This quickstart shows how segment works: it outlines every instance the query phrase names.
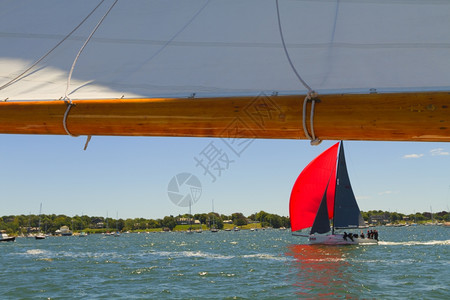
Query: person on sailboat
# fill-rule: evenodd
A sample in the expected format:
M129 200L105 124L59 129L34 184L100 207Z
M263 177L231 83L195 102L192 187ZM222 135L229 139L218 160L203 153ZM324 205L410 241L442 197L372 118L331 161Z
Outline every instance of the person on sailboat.
M350 238L351 241L354 241L353 236L353 234L352 233L346 234L348 233L344 232L343 239L347 241L347 238Z
M361 229L361 231L360 238L363 239L365 238L364 233Z
M348 236L352 242L354 242L353 235L352 233L349 233Z
M378 241L378 231L376 230L374 230L373 235L374 235L374 239Z

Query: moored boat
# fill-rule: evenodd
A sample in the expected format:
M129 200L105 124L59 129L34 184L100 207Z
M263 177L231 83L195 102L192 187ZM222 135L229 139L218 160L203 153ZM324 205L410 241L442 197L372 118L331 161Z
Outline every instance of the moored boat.
M42 233L37 233L39 234L35 235L35 239L40 240L41 239L45 239L46 237L46 235Z
M57 231L61 236L72 236L73 233L72 232L69 228L68 226L62 226L59 230L59 232Z
M15 237L12 237L7 234L6 231L2 230L0 233L0 242L2 242L15 241Z
M39 219L39 231L37 235L35 235L35 239L40 240L47 238L45 234L41 232L41 219L42 207L42 203L40 204Z

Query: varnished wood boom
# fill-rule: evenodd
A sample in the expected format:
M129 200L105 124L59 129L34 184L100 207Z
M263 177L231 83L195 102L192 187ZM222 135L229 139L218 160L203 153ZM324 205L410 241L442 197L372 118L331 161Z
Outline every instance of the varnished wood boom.
M304 95L284 96L273 96L261 95L256 97L231 97L187 99L173 98L82 100L75 100L66 120L68 130L74 135L156 136L203 137L285 139L306 139L302 124ZM314 125L315 135L321 139L341 140L426 141L450 142L450 92L424 92L420 93L355 94L319 95L320 102L315 104ZM13 134L50 134L63 135L67 134L63 127L63 118L68 105L63 101L18 101L0 103L0 133ZM308 103L306 115L308 131L310 131L310 114L311 104Z

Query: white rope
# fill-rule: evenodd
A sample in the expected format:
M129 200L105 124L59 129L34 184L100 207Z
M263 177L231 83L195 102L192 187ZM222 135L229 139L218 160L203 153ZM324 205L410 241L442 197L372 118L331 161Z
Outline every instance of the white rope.
M64 98L62 99L68 104L63 120L63 126L67 134L73 137L78 137L72 134L68 129L67 124L67 117L69 113L71 108L76 105L72 101L68 96L68 92L70 85L72 74L79 57L93 36L104 20L119 0L115 0L114 2L100 20L94 28L77 54L76 58L75 58L70 70L67 82L67 84ZM88 134L84 149L86 150L90 141L92 136Z
M67 118L72 106L73 106L77 105L71 102L67 102L68 105L66 111L64 115L63 122L63 126L67 134L73 137L77 137L77 135L73 135L68 129L67 124ZM90 141L92 137L91 135L88 135L85 143L84 150L84 152L87 148Z
M115 0L114 2L108 10L100 20L95 27L83 45L80 49L74 61L70 70L67 82L67 85L64 99L69 99L68 94L68 92L73 71L79 57L84 49L103 21L118 1L119 0Z
M304 100L303 105L303 119L302 117L303 124L303 128L305 135L310 141L311 145L317 145L321 143L321 140L316 137L314 131L314 112L315 104L317 100L317 94L303 79L297 71L291 59L285 43L281 22L279 7L279 0L276 0L277 16L278 20L278 24L280 35L281 40L286 57L294 73L302 84L308 91L307 95ZM309 133L307 128L306 119L306 112L307 104L310 100L312 103L310 116L311 132L311 136Z
M305 135L309 140L310 138L310 144L314 146L319 145L322 141L315 136L314 127L314 119L315 103L320 100L318 98L317 100L317 95L314 91L313 93L308 93L304 100L303 105L303 127ZM307 129L306 120L306 113L307 103L309 102L311 101L310 124L311 130L311 134L310 136Z
M70 111L73 105L74 107L75 105L72 101L68 102L64 101L67 103L67 108L64 115L63 120L63 126L67 134L71 136L72 137L77 137L77 135L73 135L68 129L67 124L67 118Z
M309 93L313 93L313 91L309 85L304 81L297 71L291 60L290 56L285 43L282 27L279 9L279 5L278 0L276 0L277 15L278 19L278 23L281 41L282 42L283 48L289 63L293 71L299 80L308 91Z
M44 59L49 55L67 39L89 18L94 12L105 0L102 0L81 22L69 33L59 42L50 50L40 58L28 68L20 74L5 84L1 86L0 85L0 90L1 90L17 82L18 81L27 73Z

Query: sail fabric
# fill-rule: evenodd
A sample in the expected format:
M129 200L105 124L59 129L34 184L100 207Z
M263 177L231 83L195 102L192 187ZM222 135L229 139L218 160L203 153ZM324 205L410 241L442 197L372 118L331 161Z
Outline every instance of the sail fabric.
M343 143L341 142L338 162L337 173L334 214L333 226L336 228L355 228L360 226L364 226L364 221L355 198L351 185L347 169L344 152Z
M188 97L195 92L196 96L253 95L276 92L288 94L307 92L290 67L281 42L275 0L135 0L118 2L105 19L76 62L68 95L73 99L90 99L148 97ZM289 56L297 71L308 84L319 93L352 92L368 93L372 87L380 91L427 90L450 90L450 1L436 0L357 0L279 0L280 21ZM86 17L100 1L86 0L1 0L0 5L0 86L4 85L25 70L58 43ZM0 90L0 100L54 100L64 96L69 72L76 55L95 26L114 1L106 0L74 33L46 58L17 82Z
M335 180L337 154L339 143L337 143L326 150L307 165L299 175L293 187L291 192L289 210L290 210L291 230L295 231L311 227L316 217L322 199L325 191L327 200L328 220L333 217L334 198L335 188ZM327 190L328 181L330 184Z
M321 234L326 233L330 231L330 224L328 216L327 197L327 192L329 185L330 184L327 184L327 188L324 192L317 214L310 232L310 234L314 234L317 233Z

